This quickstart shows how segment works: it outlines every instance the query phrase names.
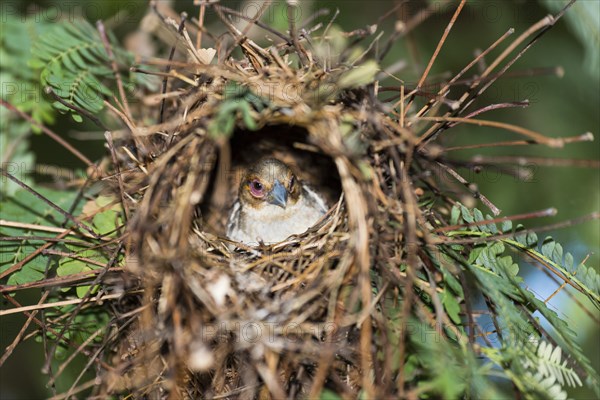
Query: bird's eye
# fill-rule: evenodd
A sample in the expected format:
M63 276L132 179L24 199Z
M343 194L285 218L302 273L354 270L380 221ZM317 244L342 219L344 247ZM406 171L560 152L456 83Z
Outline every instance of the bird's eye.
M255 197L259 197L259 198L264 196L264 186L259 180L255 179L256 180L251 181L249 187L250 185L250 190L251 194Z
M289 182L289 190L291 191L293 189L295 182L295 177L296 176L292 175Z

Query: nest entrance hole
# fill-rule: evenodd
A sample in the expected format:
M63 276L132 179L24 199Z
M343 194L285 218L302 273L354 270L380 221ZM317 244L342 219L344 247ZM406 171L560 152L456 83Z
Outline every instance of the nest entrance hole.
M229 149L231 162L226 171L222 171L217 168L213 169L207 192L211 194L199 207L208 229L220 235L225 235L227 219L229 212L237 196L238 187L246 169L254 163L263 158L276 158L289 165L299 178L322 195L329 207L338 201L342 191L340 178L333 160L316 146L310 143L308 132L303 128L284 125L265 126L258 131L236 130L229 142Z

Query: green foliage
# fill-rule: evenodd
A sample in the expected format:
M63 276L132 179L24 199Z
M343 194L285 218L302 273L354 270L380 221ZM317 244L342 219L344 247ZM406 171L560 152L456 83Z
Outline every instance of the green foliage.
M567 361L561 361L562 357L562 352L561 348L557 346L553 348L551 344L542 340L539 344L536 355L537 365L526 362L526 366L535 374L534 379L540 383L544 378L546 384L553 384L557 382L562 386L566 384L571 387L583 386L579 376L573 370L567 366Z
M326 389L324 389L320 394L320 400L340 400L342 399L338 394L333 391Z
M65 217L43 202L34 198L30 192L20 189L14 196L6 197L0 201L0 211L3 219L18 222L22 224L33 224L58 228L63 222ZM55 266L58 257L41 253L28 262L19 270L11 274L6 283L10 285L14 285L32 282L43 279L47 266ZM0 272L4 272L11 266L27 257L40 247L42 241L33 238L19 241L1 242L0 249ZM39 193L60 207L68 210L76 197L77 193L68 191L58 191L50 189L38 188ZM7 236L33 236L40 235L40 232L25 228L17 228L0 226L0 235ZM81 208L77 208L73 211L78 212Z
M39 80L39 69L28 68L28 63L31 58L30 50L36 38L48 31L51 25L43 21L37 21L33 18L25 20L5 16L0 34L0 76L1 98L31 116L33 120L42 124L50 124L54 122L55 115L50 101L45 98ZM35 156L30 150L27 138L32 132L39 133L40 129L4 107L0 107L0 141L1 161L4 168L14 174L16 169L23 171L34 164ZM0 184L0 194L14 194L20 187L10 180ZM24 172L20 178L29 185L32 181Z
M547 267L561 279L566 279L578 290L586 294L592 304L598 306L598 294L597 275L582 264L575 267L571 253L564 254L561 246L549 237L540 243L535 233L523 230L521 226L513 231L511 221L505 221L500 224L484 223L492 218L475 209L470 210L459 204L451 210L451 221L453 225L464 224L461 228L446 234L451 237L481 238L481 243L458 251L446 247L447 252L474 276L476 287L490 305L498 341L497 346L482 345L481 350L491 364L490 370L497 374L497 368L501 368L503 372L527 398L563 398L567 395L562 389L564 385L579 386L582 379L565 360L561 363L562 352L566 351L570 357L570 363L577 363L585 372L589 385L597 390L598 377L585 354L575 340L576 334L545 302L535 297L518 274L519 267L508 253L509 248L526 254L532 259ZM560 346L554 347L541 340L542 336L553 337L560 342ZM540 313L551 327L550 331L544 328L533 314ZM494 235L503 235L495 240Z
M60 360L65 359L72 351L72 347L68 345L65 341L70 342L78 346L87 340L100 329L107 329L109 326L110 316L107 311L97 307L91 308L83 308L75 315L71 323L67 324L64 323L64 315L71 315L75 310L78 305L68 305L63 307L46 310L46 318L47 324L46 337L51 341L55 343L58 337L57 333L62 332L62 339L59 343L60 345L56 347L55 359ZM104 339L104 334L94 336L93 343L101 343ZM41 341L42 336L36 336L37 341Z
M40 37L44 37L52 28L52 24L45 22L43 18L39 21L35 18L23 20L19 18L7 18L0 32L0 81L2 85L2 98L23 111L31 115L34 120L42 124L50 124L54 122L54 115L52 111L51 104L44 96L39 80L40 66L32 68L29 64L32 59L31 47ZM12 133L15 129L11 124L11 129L3 129L3 132ZM7 128L4 122L2 122L3 128ZM17 117L12 119L21 119Z
M574 258L571 253L566 253L563 258L563 251L562 246L550 237L546 237L543 241L539 242L535 233L523 233L515 236L515 240L505 240L505 242L518 249L526 253L543 264L554 270L559 271L561 275L567 278L571 284L575 286L582 291L597 308L600 308L600 277L596 272L593 267L587 267L582 263L578 265L574 265Z
M45 270L60 277L91 271L107 264L109 259L100 248L93 248L86 242L70 237L68 241L58 243L53 247L64 256L48 255L41 253L23 265L21 269L9 275L6 284L11 285L19 285L39 281L45 277ZM38 199L32 200L33 195L27 191L21 189L13 196L8 197L0 203L0 208L4 219L23 224L33 224L57 228L61 227L64 217L55 210ZM4 242L0 248L0 273L32 254L43 243L43 239L36 239L32 237L40 234L27 228L15 228L2 226L0 230L0 234L7 236L31 236L31 239L19 240ZM115 236L123 224L120 205L116 204L98 212L94 215L92 224L87 224L100 235ZM63 209L68 210L76 197L77 192L61 191L38 188L39 193ZM98 196L94 201L94 208L104 208L114 201L112 197ZM80 285L74 289L78 297L82 298L91 287L87 285ZM81 212L81 207L75 207L74 214ZM92 292L96 292L98 288L94 287ZM70 291L71 287L64 290Z
M228 83L225 92L226 98L222 103L216 116L211 122L208 127L209 134L214 138L223 137L230 137L233 133L239 117L244 127L251 130L257 130L257 125L252 114L253 109L259 111L265 108L267 104L266 100L251 92L250 88L234 83Z
M97 29L85 20L77 20L72 22L66 22L55 24L41 37L36 42L32 50L35 57L29 63L30 67L42 69L40 78L42 85L49 85L61 99L69 103L95 114L104 109L104 97L109 98L117 93L115 86L116 78L110 66L111 60ZM131 93L136 84L144 84L152 86L154 83L136 74L123 73L133 64L133 55L120 48L111 33L106 32L114 55L114 60L122 73L124 87ZM61 112L69 112L76 121L81 122L82 118L79 114L58 102L52 104Z
M380 70L379 66L374 60L369 60L363 64L347 71L339 77L338 84L341 89L354 88L366 85L374 81L376 73Z
M52 228L62 228L65 217L26 190L19 190L12 196L7 196L0 201L0 210L3 219L23 225L23 227L0 226L0 235L4 237L28 237L21 240L16 239L0 242L0 273L32 254L46 242L44 237L57 234L32 229L23 224L32 224ZM81 239L75 233L54 244L51 248L60 254L39 254L8 276L3 284L10 285L19 285L36 282L46 278L63 277L93 271L110 262L102 247L90 247L90 243ZM56 342L60 333L62 338L59 342L53 357L58 360L64 359L73 352L73 347L80 345L95 335L91 343L100 343L104 340L106 332L98 335L98 330L104 331L109 325L110 315L105 307L96 305L84 307L78 311L77 304L47 309L45 313L45 334L49 340ZM37 192L64 210L70 211L74 216L82 213L81 201L75 204L78 192L72 191L47 189L38 187ZM122 224L119 205L113 205L97 213L90 227L99 232L115 232ZM80 284L74 285L65 284L60 290L51 293L46 303L50 304L64 300L64 296L70 297L74 294L79 298L97 293L99 285ZM90 207L89 203L85 207L96 209L109 205L114 199L99 195ZM91 273L88 279L92 280L96 275ZM41 340L40 334L36 339Z
M44 36L39 38L33 49L35 57L30 63L31 68L41 68L41 81L43 85L50 85L59 96L69 103L85 109L93 113L97 113L103 109L103 100L102 95L108 96L112 95L112 90L101 82L111 76L110 60L97 30L85 20L78 20L68 24L55 24ZM60 103L55 101L54 106L65 113L73 111ZM73 112L73 117L76 121L81 121L81 116ZM119 57L120 62L126 61ZM116 52L120 57L122 52Z
M122 209L120 203L116 202L114 197L106 196L99 196L93 201L98 208L103 208L103 210L95 214L92 221L94 229L99 235L116 237L118 229L122 228L123 224L122 213Z

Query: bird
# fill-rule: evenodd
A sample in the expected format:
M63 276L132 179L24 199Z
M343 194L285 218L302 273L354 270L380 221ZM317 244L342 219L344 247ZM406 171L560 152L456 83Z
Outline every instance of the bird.
M276 158L266 158L260 160L246 170L239 184L237 199L234 203L229 215L226 234L229 239L251 246L256 246L260 244L271 244L280 242L295 234L300 234L308 230L327 212L328 208L323 198L307 184L301 181L288 165Z

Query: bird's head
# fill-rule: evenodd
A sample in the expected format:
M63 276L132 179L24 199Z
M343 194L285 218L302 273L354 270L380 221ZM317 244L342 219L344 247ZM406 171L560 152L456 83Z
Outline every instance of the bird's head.
M258 209L270 204L284 208L291 204L295 204L299 199L301 192L301 184L296 177L292 170L284 163L276 159L262 159L248 169L240 184L239 193L240 201L245 204Z

